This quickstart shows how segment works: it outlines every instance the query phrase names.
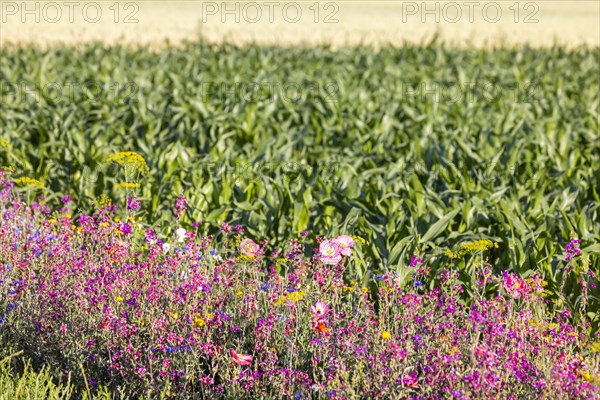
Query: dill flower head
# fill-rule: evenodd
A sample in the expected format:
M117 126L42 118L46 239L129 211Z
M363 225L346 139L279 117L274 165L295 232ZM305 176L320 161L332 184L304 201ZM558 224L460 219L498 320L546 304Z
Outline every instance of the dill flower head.
M131 183L125 182L121 182L115 187L118 189L130 189L139 188L141 184L137 183Z
M136 172L144 174L148 173L149 169L143 157L137 153L133 152L118 152L108 157L106 161L107 163L114 162L127 168L133 168Z
M465 243L461 244L459 248L455 253L446 248L445 255L448 257L454 259L459 258L467 254L471 254L477 252L481 252L486 251L493 248L499 248L498 242L493 242L490 240L484 239L486 240L480 240L470 243Z
M32 178L26 177L22 177L15 180L15 183L21 186L31 187L33 188L40 189L44 189L45 187L43 183L38 180Z
M98 208L104 208L112 205L112 201L110 197L103 193L100 196L96 197L95 202Z

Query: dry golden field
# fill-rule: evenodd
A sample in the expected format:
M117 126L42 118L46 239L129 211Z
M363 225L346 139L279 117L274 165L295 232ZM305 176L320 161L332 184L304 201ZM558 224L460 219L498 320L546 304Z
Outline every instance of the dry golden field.
M600 46L600 1L585 1L386 1L260 1L254 2L162 1L2 1L0 3L0 45L35 43L42 45L61 43L75 44L92 41L160 46L168 41L174 43L200 36L212 42L228 40L241 44L251 42L288 45L311 44L351 45L362 43L377 45L385 43L400 44L404 42L419 43L430 40L436 35L443 41L462 47L473 47L528 44L535 47L556 44L575 46L582 44Z

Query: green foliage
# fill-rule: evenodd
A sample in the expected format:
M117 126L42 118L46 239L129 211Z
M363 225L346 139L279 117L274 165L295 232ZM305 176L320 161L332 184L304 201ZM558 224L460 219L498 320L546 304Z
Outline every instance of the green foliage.
M501 244L489 254L495 266L513 265L520 272L532 269L555 275L559 246L575 235L583 240L584 251L599 252L590 246L600 240L598 177L600 172L598 49L527 49L459 50L437 46L371 49L361 47L344 49L217 46L199 42L155 51L94 45L77 48L4 48L0 69L2 89L0 164L13 166L15 176L39 179L47 188L47 196L72 195L78 204L92 204L100 194L114 189L113 199L124 202L125 193L116 189L124 174L119 165L105 161L119 150L141 153L150 168L149 174L136 174L148 221L164 227L177 195L183 192L191 204L185 223L202 220L217 226L223 221L244 224L252 238L269 238L274 246L308 228L318 234L346 233L366 238L364 271L398 269L416 251L433 262L443 259L443 251L466 241L489 239Z

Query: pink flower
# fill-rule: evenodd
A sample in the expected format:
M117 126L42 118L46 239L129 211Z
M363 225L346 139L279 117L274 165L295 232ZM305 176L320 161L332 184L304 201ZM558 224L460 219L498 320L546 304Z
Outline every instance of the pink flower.
M314 315L314 317L320 318L324 316L329 311L329 307L325 302L319 301L313 306L311 306L311 311Z
M234 362L239 365L246 366L251 364L253 359L253 355L243 354L237 353L233 348L230 352Z
M247 238L242 241L240 245L242 254L249 257L253 257L257 255L260 249L259 245L257 244L252 240L248 238Z
M333 265L337 264L341 261L342 257L341 253L342 249L338 243L331 240L325 240L321 242L319 249L319 258L323 263Z
M355 243L351 236L344 235L340 235L333 239L332 241L336 243L340 246L341 250L341 254L344 256L349 256L352 254L352 250L350 250L354 247Z
M507 292L512 298L517 299L522 297L526 297L531 292L531 288L527 282L519 278L516 274L512 274L504 273L504 287Z

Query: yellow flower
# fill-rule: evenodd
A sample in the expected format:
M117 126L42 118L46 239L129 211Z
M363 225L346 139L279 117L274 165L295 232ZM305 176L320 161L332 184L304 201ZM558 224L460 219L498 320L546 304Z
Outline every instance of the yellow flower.
M474 242L461 244L459 248L455 253L446 248L445 255L448 257L454 259L461 257L468 253L473 253L479 251L483 252L488 250L492 248L499 248L498 242L493 242L489 240L479 240Z
M49 223L52 224L56 223L56 219L52 219L48 220Z
M366 287L364 287L361 289L364 294L365 292L365 294L369 292L369 289Z
M205 324L205 320L201 318L198 317L194 319L193 327L194 326L196 328L200 328L204 326Z
M295 291L297 292L288 293L287 296L288 299L295 302L300 301L303 297L305 293L301 291Z
M116 296L115 299L115 301L120 302L124 301L123 300L123 297L120 296Z
M390 339L391 337L391 336L390 332L387 331L383 331L381 335L384 340Z
M592 381L593 378L592 374L586 371L580 371L581 374L583 379L588 382Z
M133 152L119 152L112 155L107 158L106 162L114 162L119 165L122 165L126 167L133 167L137 172L142 173L148 173L149 169L143 157L137 153Z
M120 182L117 186L116 188L119 189L128 189L139 188L141 184L137 183L132 183L124 182Z
M359 242L363 244L366 244L367 243L365 239L359 236L352 236L352 237L355 242Z
M44 189L45 187L43 183L38 180L27 177L23 177L15 180L15 183L19 185L24 186L30 187L38 189Z
M244 295L243 291L239 290L241 291L237 291L236 295L239 297L242 297Z
M179 316L179 314L177 313L172 313L171 316L172 318L177 319Z
M106 194L102 194L96 198L96 203L99 209L100 208L105 208L106 206L110 206L112 205L112 201Z
M278 306L284 303L285 303L286 299L286 296L282 296L273 304L276 306Z
M106 227L110 225L108 222L103 222L99 224L101 225L99 226Z

